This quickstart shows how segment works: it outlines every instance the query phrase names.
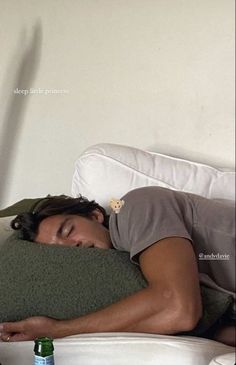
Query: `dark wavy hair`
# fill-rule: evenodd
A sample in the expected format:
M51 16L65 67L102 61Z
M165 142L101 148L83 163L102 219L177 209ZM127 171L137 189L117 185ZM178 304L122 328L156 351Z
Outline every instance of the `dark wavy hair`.
M103 225L107 228L109 228L109 216L106 212L104 208L94 201L95 200L89 201L87 198L80 196L78 198L74 198L64 195L58 196L50 196L46 198L39 200L35 206L28 212L22 213L16 216L11 222L11 226L14 230L18 230L22 239L31 241L35 241L35 238L38 232L39 224L46 218L54 215L63 214L70 214L77 215L89 218L91 214L95 209L99 209L104 216L104 220Z

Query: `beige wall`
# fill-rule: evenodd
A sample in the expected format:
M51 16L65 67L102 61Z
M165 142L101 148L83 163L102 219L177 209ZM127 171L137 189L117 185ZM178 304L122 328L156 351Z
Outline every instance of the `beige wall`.
M1 46L0 69L0 94L1 98L0 127L1 207L23 197L39 196L49 193L69 193L75 158L90 145L102 142L124 144L220 166L233 167L234 160L234 0L22 0L0 0L0 42ZM44 89L67 91L60 94L45 94ZM28 95L14 93L15 88L31 91Z

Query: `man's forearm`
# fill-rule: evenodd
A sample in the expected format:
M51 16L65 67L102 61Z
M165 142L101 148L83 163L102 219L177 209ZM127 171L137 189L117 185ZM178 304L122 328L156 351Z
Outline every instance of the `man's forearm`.
M59 322L58 333L60 337L78 333L101 332L115 332L120 331L143 332L163 334L171 334L188 331L194 328L202 315L202 306L196 258L192 247L190 243L187 239L176 237L171 237L155 243L141 253L139 257L139 261L141 269L148 283L148 287L99 311L81 317L77 319Z
M153 293L153 289L146 288L105 308L98 311L75 319L62 321L59 322L57 331L58 337L62 337L81 333L104 332L117 332L121 331L134 332L143 332L165 334L171 334L179 332L183 330L183 324L179 319L179 314L172 298L167 298L160 294L158 299L158 295Z

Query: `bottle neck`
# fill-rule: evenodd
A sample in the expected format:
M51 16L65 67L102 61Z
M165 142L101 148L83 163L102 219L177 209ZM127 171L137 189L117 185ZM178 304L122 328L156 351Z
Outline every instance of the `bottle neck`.
M53 349L54 351L53 342L51 339L47 338L38 338L40 339L36 339L35 342L34 351L36 356L47 357L53 355Z

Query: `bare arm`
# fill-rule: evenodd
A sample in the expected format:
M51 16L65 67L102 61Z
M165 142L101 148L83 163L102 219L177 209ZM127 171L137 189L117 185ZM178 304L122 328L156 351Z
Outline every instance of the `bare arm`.
M141 269L148 283L148 287L103 309L93 313L69 320L55 320L42 317L34 317L20 322L4 324L3 328L4 336L10 333L15 333L10 340L25 340L32 339L39 336L46 335L54 338L67 336L81 333L100 332L115 332L119 331L136 332L143 332L163 334L172 334L193 329L196 325L201 316L202 311L201 300L196 259L190 242L187 239L171 237L160 241L154 244L142 252L139 257Z

